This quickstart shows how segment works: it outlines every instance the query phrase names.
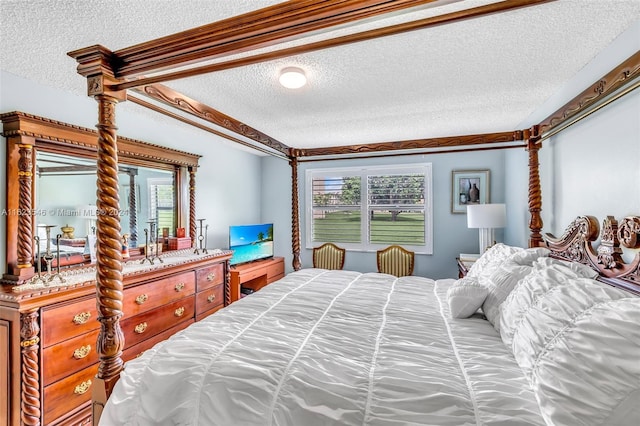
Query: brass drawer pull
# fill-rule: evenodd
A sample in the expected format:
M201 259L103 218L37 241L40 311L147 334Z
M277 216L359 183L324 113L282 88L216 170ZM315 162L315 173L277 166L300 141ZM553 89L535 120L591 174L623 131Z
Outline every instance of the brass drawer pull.
M208 282L214 281L215 277L216 277L215 273L209 273L206 278Z
M74 392L74 394L79 395L81 395L87 392L90 388L92 384L92 380L88 380L84 382L83 382L75 387Z
M139 324L134 328L135 333L140 334L144 333L147 327L147 323L145 322Z
M210 304L211 303L215 300L215 294L213 294L209 296L208 295L207 300Z
M184 307L180 307L174 311L174 315L177 317L180 317L184 315L185 309Z
M85 323L89 320L91 316L91 312L82 312L80 313L75 315L73 319L73 323L77 325L80 325Z
M138 305L142 305L144 303L148 300L148 296L146 294L142 294L138 296L137 296L135 300L135 301Z
M185 283L183 282L176 284L174 288L176 292L179 292L183 290L185 286Z
M86 345L74 350L73 357L78 360L81 359L86 358L84 357L88 356L91 351L91 345Z

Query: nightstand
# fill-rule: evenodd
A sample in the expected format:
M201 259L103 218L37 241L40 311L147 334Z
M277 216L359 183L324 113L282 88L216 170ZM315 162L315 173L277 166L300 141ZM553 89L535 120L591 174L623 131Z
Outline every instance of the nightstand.
M475 262L480 256L479 254L462 254L458 257L456 257L458 268L458 277L463 278L468 272L472 266Z

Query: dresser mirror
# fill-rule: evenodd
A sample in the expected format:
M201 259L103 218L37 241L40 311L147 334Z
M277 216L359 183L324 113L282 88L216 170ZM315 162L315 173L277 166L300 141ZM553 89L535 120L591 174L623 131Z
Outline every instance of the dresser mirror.
M85 240L95 232L97 188L96 160L97 156L97 131L19 112L0 114L7 148L7 210L6 273L2 279L12 281L22 281L33 275L37 254L53 244L60 233L62 242L51 249L63 248L79 257L81 248L86 262ZM200 156L124 137L118 135L118 174L121 235L128 234L127 246L133 255L140 252L139 247L145 244L145 229L149 230L153 221L158 236L176 236L176 228L185 228L187 237L195 240L195 176ZM77 258L67 263L73 265L83 262Z
M60 233L64 243L61 247L61 251L73 247L80 246L87 236L95 234L96 208L96 161L92 159L68 156L40 150L36 153L35 198L36 225L40 234L45 225L52 226L52 237ZM119 189L121 234L128 235L127 242L129 247L134 248L145 242L143 230L149 228L149 222L154 221L160 234L164 229L167 236L174 236L178 217L175 185L176 173L172 171L140 166L131 166L124 163L119 166Z

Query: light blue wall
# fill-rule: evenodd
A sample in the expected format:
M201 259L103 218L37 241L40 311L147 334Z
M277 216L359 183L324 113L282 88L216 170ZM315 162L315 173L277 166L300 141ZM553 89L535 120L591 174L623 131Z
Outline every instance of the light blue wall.
M508 207L507 212L507 226L504 230L504 242L510 245L521 247L527 247L529 235L528 188L528 153L523 149L510 149L505 152L505 202Z
M263 171L261 189L262 194L261 213L261 222L274 222L274 252L276 256L281 256L285 258L285 267L287 272L292 271L292 228L291 189L292 183L291 172L291 168L288 161L279 158L268 156L261 159Z
M304 268L312 266L311 249L305 248L305 193L304 182L305 171L309 168L368 166L428 162L432 163L433 182L434 224L433 228L434 242L433 255L416 255L416 263L415 274L435 278L455 277L457 273L455 259L459 253L478 253L478 231L474 229L467 229L465 214L451 214L451 172L455 169L487 169L491 170L490 183L490 192L491 202L504 202L504 150L496 150L466 153L424 155L317 162L299 162L299 186L301 245L301 259ZM269 158L263 160L264 180L265 196L263 204L263 219L274 217L280 218L275 226L288 229L291 213L290 190L291 186L290 179L291 168L285 161ZM376 270L375 252L348 251L345 262L345 268L366 272ZM287 257L287 268L291 271L290 234L283 234L280 238L287 238L288 245L279 245L277 250L282 250L278 254ZM497 232L497 240L502 241L502 232ZM280 232L276 229L276 237L280 237Z
M228 225L238 223L255 223L261 221L261 157L236 148L232 143L210 133L196 129L156 113L150 112L130 102L117 105L116 119L120 135L202 155L196 181L197 217L207 219L209 247L228 248ZM19 111L93 129L97 121L97 103L88 97L75 95L32 82L3 71L0 75L0 112ZM3 166L0 187L0 210L6 209L6 177ZM5 259L6 223L3 218L0 222L0 258ZM0 143L0 164L6 164L6 142L3 137ZM82 78L74 75L70 78Z

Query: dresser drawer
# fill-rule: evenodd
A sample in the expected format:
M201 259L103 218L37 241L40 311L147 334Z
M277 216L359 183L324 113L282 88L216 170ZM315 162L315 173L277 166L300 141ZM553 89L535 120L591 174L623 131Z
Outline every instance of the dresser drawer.
M100 324L97 320L97 310L95 297L91 297L74 303L44 308L42 312L42 325L41 330L42 346L45 347L85 333L99 328Z
M268 282L270 283L284 277L284 262L277 262L273 264L269 266L268 265L267 272Z
M267 277L265 269L259 268L256 269L247 271L242 271L240 275L240 279L242 283L244 283L255 279L260 277L264 277L265 282Z
M224 307L223 303L215 307L214 308L204 312L200 313L196 316L196 322L198 322L211 315Z
M91 390L98 368L96 363L64 379L44 388L43 408L44 416L44 424L47 425L53 422L57 418L68 413L91 399L92 392Z
M196 271L197 281L197 291L199 292L208 288L224 283L224 265L221 263L220 263L204 268L199 269Z
M195 296L190 296L163 306L159 308L125 319L121 324L122 329L126 336L125 343L125 349L130 347L159 333L180 322L194 318L195 300Z
M195 278L193 270L162 279L149 283L126 289L124 293L123 311L125 316L130 317L166 304L192 294L195 292Z
M224 303L224 285L219 285L201 292L196 295L196 315L200 314L211 309L215 308Z
M154 346L158 343L167 339L179 331L187 327L195 322L193 319L189 321L185 321L170 329L130 347L123 352L122 359L126 362L135 358L136 358L146 351Z
M97 338L99 329L48 347L43 350L43 383L45 386L76 372L98 361L98 357L96 349Z

